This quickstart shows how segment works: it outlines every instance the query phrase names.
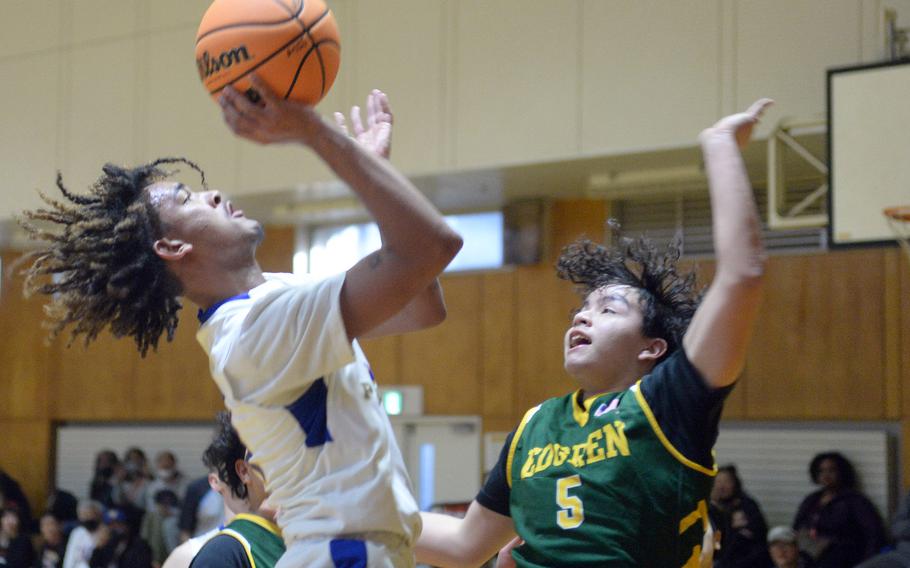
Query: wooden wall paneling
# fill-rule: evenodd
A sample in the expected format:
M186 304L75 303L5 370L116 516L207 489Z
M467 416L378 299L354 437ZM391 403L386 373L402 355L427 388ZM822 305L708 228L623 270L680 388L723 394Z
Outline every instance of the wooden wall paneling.
M573 291L571 284L558 279L550 266L520 267L517 271L516 325L518 334L517 345L515 413L519 417L529 408L548 398L565 394L579 387L566 373L563 366L563 337L570 324L572 310L580 305L581 301Z
M0 467L19 482L28 499L34 515L40 515L45 504L49 486L50 462L52 454L51 423L44 418L34 420L0 420L0 437L3 449L0 459Z
M448 311L447 319L443 324L427 330L401 336L401 384L423 385L425 397L425 414L480 414L482 409L480 382L482 330L480 309L482 278L479 273L444 276L441 280Z
M47 382L50 351L44 343L48 332L39 326L43 316L44 298L36 296L26 300L22 293L23 279L9 273L15 260L19 258L19 254L3 253L2 258L2 273L0 277L0 418L42 418L48 416L47 400L48 392Z
M872 249L807 256L772 257L769 262L764 307L756 327L756 337L749 355L749 383L746 393L750 418L855 419L862 420L884 418L883 339L883 259L881 250Z
M394 335L364 341L360 344L366 355L377 383L381 386L404 384L401 375L401 348L402 340L400 335Z
M173 342L161 341L157 353L149 353L146 358L135 362L133 374L127 379L130 386L131 413L121 419L134 420L211 420L216 412L224 408L222 397L211 376L207 357L194 337L199 325L196 318L197 307L186 300L180 322Z
M482 275L482 317L480 334L482 338L481 353L481 375L482 411L485 429L490 430L489 421L501 419L511 423L517 421L514 406L515 393L519 386L516 381L516 280L516 272L510 271L493 272Z
M902 252L899 256L898 269L900 297L900 326L899 330L900 336L899 350L900 354L899 363L900 367L901 401L901 413L902 435L901 439L902 473L902 478L905 488L910 487L910 262Z
M610 204L604 200L596 199L569 199L553 201L549 206L549 231L548 248L546 256L547 264L551 266L556 262L563 247L582 237L587 238L595 242L603 243L608 233L606 223L610 213Z
M257 259L263 271L268 272L292 272L293 258L295 250L295 228L291 226L270 226L265 227L265 238L257 251Z

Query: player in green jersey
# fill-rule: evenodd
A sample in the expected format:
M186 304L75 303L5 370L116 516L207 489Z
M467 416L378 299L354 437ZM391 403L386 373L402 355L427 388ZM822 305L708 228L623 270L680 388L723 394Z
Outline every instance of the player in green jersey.
M441 566L475 566L489 558L516 534L525 541L510 552L518 567L599 566L699 567L703 561L703 541L709 525L707 503L716 466L712 453L723 403L741 370L760 301L765 260L759 216L741 153L762 113L771 101L763 98L744 112L724 118L700 135L711 197L716 265L715 278L702 298L694 283L694 275L677 273L678 244L661 252L647 239L622 239L608 248L584 240L565 248L558 264L558 276L579 285L584 299L564 339L565 369L581 386L575 393L547 401L528 411L504 446L499 463L463 519L424 513L424 528L417 547L418 561Z
M258 467L249 461L250 455L230 421L230 414L223 412L218 414L218 427L213 441L203 454L203 462L217 477L218 491L224 499L226 508L235 513L229 523L203 545L191 562L190 568L272 568L285 551L285 546L279 527L273 522L274 514L265 504L267 495L262 474Z

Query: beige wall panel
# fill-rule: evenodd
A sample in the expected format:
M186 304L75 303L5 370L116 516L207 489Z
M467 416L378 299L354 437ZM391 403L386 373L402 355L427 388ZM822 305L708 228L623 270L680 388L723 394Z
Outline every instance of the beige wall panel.
M455 166L461 168L505 163L530 162L574 155L578 153L579 50L580 5L577 1L561 2L556 10L552 3L539 1L505 0L494 2L479 0L460 0L455 3L455 49L450 91L454 97L453 127L455 135Z
M0 107L0 122L3 126L3 135L0 144L1 163L5 165L0 183L4 197L0 202L0 218L9 218L23 209L37 207L41 202L35 190L39 188L53 195L56 169L59 165L57 159L59 110L58 106L59 56L56 52L52 52L0 60L0 73L6 85L29 86L25 88L8 88L4 90L3 103Z
M60 47L64 40L61 31L61 3L57 0L4 0L0 6L0 58ZM10 88L6 90L5 96L9 95Z
M64 88L65 102L62 108L65 137L63 174L70 189L81 192L99 177L103 164L110 162L126 165L134 165L136 158L136 141L140 136L136 104L138 87L136 83L137 49L135 40L124 40L76 48L66 53L62 62L66 67L67 84Z
M758 137L766 136L780 117L803 117L823 114L826 107L826 69L830 67L858 64L861 57L861 5L855 0L738 0L735 5L735 31L736 71L734 94L737 109L744 108L759 97L767 96L776 100L777 104L769 110L757 132Z
M344 65L353 69L352 95L360 101L371 89L378 88L388 93L395 119L393 160L398 168L409 174L436 171L443 167L443 142L448 132L445 122L445 41L448 31L446 4L441 0L394 0L382 2L358 2L352 5L353 15L347 28L342 30Z
M694 144L698 133L716 120L720 112L720 1L690 0L671 2L652 0L636 2L588 0L583 3L582 89L581 114L582 147L585 152L626 151L657 146Z
M865 250L796 257L772 257L769 262L763 303L748 359L749 380L746 393L749 418L860 419L883 419L885 414L883 287L884 262L882 249Z
M482 277L478 274L464 274L443 277L442 281L448 312L447 320L440 325L430 329L402 336L401 353L401 384L423 385L425 396L425 413L430 414L479 414L482 408L480 382L481 356L481 314L478 308L481 302Z
M144 18L146 0L64 0L65 4L72 22L71 41L76 45L115 38L133 38L139 30L144 28L143 22Z
M237 192L245 194L292 188L300 184L334 180L338 177L311 151L298 145L284 145L262 146L239 140ZM330 92L317 106L322 116L334 124L333 111L349 111L352 104L364 104L365 99L358 94L356 101L350 96L352 76L345 45L348 40L345 31L351 27L349 1L333 0L330 5L338 24L342 47L341 63L338 76Z
M212 2L211 0L148 0L148 27L153 30L178 27L187 28L195 42L195 33L204 13Z
M141 138L141 161L145 162L162 156L183 156L197 162L206 173L207 180L211 187L236 193L238 141L223 122L220 108L209 96L199 80L193 56L194 32L185 28L180 30L152 33L146 41L147 77L142 97L145 101L142 132L138 133ZM197 184L197 180L189 178L186 183Z

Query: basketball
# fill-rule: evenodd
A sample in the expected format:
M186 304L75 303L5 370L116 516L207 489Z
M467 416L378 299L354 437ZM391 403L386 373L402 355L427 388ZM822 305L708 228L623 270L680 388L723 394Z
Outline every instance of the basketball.
M215 0L205 12L197 32L195 54L200 79L210 95L217 101L222 90L229 85L256 100L256 93L250 89L249 73L256 73L279 97L315 104L325 96L334 82L340 62L340 41L334 15L322 0Z

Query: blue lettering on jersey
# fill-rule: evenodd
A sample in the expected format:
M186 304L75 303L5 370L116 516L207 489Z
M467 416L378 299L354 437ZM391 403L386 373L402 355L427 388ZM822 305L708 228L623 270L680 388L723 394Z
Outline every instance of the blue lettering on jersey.
M367 553L364 541L349 539L335 539L330 541L330 551L334 566L337 568L367 568Z
M304 394L287 408L298 422L306 434L305 445L309 447L317 447L334 440L327 428L327 388L323 378L320 378L309 387Z

